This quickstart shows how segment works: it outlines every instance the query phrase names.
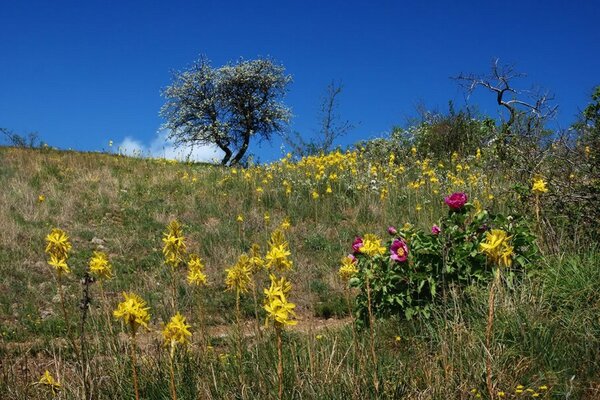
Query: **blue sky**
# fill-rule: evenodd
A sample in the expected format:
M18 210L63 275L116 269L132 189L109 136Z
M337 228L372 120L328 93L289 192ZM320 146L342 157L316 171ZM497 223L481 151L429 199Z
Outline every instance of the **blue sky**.
M309 135L317 129L317 111L324 88L333 79L344 82L339 113L358 126L338 144L347 145L362 139L385 136L393 125L403 125L419 102L433 109L446 110L449 99L462 106L466 96L449 77L462 72L487 73L492 58L497 57L529 75L520 83L526 88L535 83L554 92L560 112L552 127L565 129L587 103L593 86L600 84L600 28L600 4L596 1L506 1L502 2L446 1L232 1L22 1L3 2L0 9L0 126L22 133L37 131L50 146L92 151L106 149L110 139L117 145L125 143L153 153L171 153L158 134L162 122L158 113L164 101L159 92L171 82L171 71L184 69L203 53L217 66L242 57L269 56L283 65L294 80L284 101L295 114L289 129ZM498 117L498 110L490 94L480 90L468 100L484 113ZM269 145L252 145L251 150L264 162L281 156L280 141Z

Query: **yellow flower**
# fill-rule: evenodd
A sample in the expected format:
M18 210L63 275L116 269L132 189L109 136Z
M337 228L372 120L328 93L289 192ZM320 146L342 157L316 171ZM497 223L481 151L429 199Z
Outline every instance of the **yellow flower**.
M45 201L45 196L42 194L41 193L38 197L38 202L41 203Z
M270 276L271 282L270 288L264 291L266 296L264 308L267 313L266 323L272 320L275 326L281 327L287 325L294 325L298 322L291 318L295 318L294 307L295 309L295 304L287 301L286 295L291 289L291 285L284 278L277 280L275 276L271 274Z
M548 187L547 189L546 182L541 178L534 178L533 181L532 191L535 193L539 194L548 192Z
M47 245L45 251L48 255L54 255L58 259L62 259L66 260L68 256L68 252L70 251L72 247L68 237L65 232L58 228L54 228L46 237Z
M67 274L70 273L70 269L67 264L65 258L57 258L56 255L52 254L50 256L50 261L49 259L48 264L54 268L58 274L62 274L63 273Z
M269 212L265 212L264 215L264 220L267 224L270 220L270 216Z
M188 269L187 280L189 284L194 285L201 286L207 284L207 277L204 271L204 266L200 257L195 254L191 254L189 258L188 265Z
M262 270L265 264L265 262L260 255L260 245L254 243L251 247L249 254L249 258L248 262L251 272L255 274Z
M317 200L319 197L319 195L317 191L313 191L311 195L313 200Z
M292 255L289 249L288 244L281 229L277 229L272 233L270 242L269 243L269 249L265 257L266 263L266 267L269 269L274 269L279 271L283 271L291 269L294 263L288 257Z
M352 256L346 256L341 259L341 266L339 269L338 273L340 277L344 282L348 282L350 278L351 278L358 272L358 268L356 266L356 259Z
M113 311L113 314L116 319L122 319L130 328L132 334L135 334L139 326L142 326L148 329L148 323L150 319L149 307L146 307L146 302L138 295L132 292L129 293L123 292L123 296L125 300L118 304L117 309Z
M239 292L247 292L252 282L248 256L246 254L242 254L238 259L237 263L230 268L225 270L227 274L225 281L228 290L235 290Z
M112 271L112 267L110 264L106 254L102 252L95 251L92 257L89 262L89 267L91 274L95 276L100 279L109 279L113 277Z
M61 384L52 376L48 370L46 370L40 379L37 383L41 385L43 385L47 387L51 390L53 395L56 395L61 389Z
M183 263L186 250L185 239L180 224L175 219L167 226L167 231L163 234L163 238L162 240L164 244L163 249L163 254L165 258L165 263L173 268L177 267L182 263Z
M240 223L244 222L244 219L242 215L241 214L237 216L236 221Z
M492 261L500 266L510 267L512 264L513 247L508 243L511 237L507 236L507 232L500 229L493 229L490 231L486 232L485 241L480 242L480 251L488 256Z
M168 324L164 328L162 332L163 338L165 345L169 346L173 349L176 344L185 345L189 343L189 339L192 335L190 331L189 332L190 325L186 324L186 318L178 312L173 316Z
M363 245L359 251L364 254L368 256L372 257L385 254L386 248L381 245L381 239L376 236L377 235L371 234L365 234L363 240Z
M280 228L285 231L286 230L288 230L291 226L291 224L288 218L285 218L283 222L281 223Z

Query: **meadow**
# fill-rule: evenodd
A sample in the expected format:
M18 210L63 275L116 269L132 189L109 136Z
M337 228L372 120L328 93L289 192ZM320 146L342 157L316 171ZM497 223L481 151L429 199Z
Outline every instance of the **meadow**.
M8 399L277 399L401 399L468 399L483 398L600 399L600 249L593 237L574 236L567 226L554 224L545 201L555 188L541 176L526 177L494 167L485 148L471 155L435 159L426 157L413 148L403 156L390 153L376 158L362 147L294 160L289 154L275 163L242 168L127 157L115 154L1 147L0 158L0 397ZM388 297L386 268L397 275L389 290L405 290ZM467 196L458 206L447 199L454 192ZM495 238L502 243L504 254L492 253ZM426 269L438 262L439 248L441 271Z

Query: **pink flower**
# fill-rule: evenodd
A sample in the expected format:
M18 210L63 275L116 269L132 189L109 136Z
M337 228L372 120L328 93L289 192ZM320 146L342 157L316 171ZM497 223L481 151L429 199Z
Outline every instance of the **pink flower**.
M392 235L392 236L397 234L397 229L393 226L389 226L387 230L390 235Z
M395 261L399 262L403 262L407 260L408 252L408 248L406 243L401 239L394 239L390 247L390 254L391 254L390 258Z
M434 235L438 235L441 231L440 227L434 224L431 229L431 233Z
M456 211L460 210L465 204L466 203L468 199L467 195L463 192L458 192L454 193L449 196L445 197L444 202L449 206L451 210Z
M355 254L359 252L361 247L363 246L363 241L361 237L356 237L352 245L353 252L355 253Z

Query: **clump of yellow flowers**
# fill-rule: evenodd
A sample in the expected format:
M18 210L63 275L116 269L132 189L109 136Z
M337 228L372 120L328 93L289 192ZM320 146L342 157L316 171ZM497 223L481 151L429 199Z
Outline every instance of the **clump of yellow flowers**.
M166 346L170 346L172 353L177 344L184 345L189 344L189 339L192 335L189 330L190 326L186 322L186 318L177 312L165 326L162 332L163 339Z
M143 326L144 328L148 328L148 323L150 319L149 307L146 307L146 302L138 295L132 292L129 293L123 292L124 301L118 304L117 309L112 313L116 319L120 319L129 327L131 335L135 335L139 326Z
M184 261L186 250L185 240L181 226L177 220L173 220L167 227L167 231L163 233L163 238L162 240L164 244L163 249L163 254L165 259L165 263L175 269Z
M532 190L534 193L539 194L548 192L548 189L546 183L542 178L538 177L537 177L533 179Z
M225 270L227 274L226 276L225 283L228 290L235 290L238 294L242 292L247 292L252 282L251 275L251 271L248 254L241 254L236 263L230 268Z
M68 254L72 247L72 246L67 235L62 229L54 228L46 237L46 244L45 252L49 257L48 264L54 268L58 275L70 273L70 269L67 264Z
M289 250L289 246L281 229L277 229L272 234L269 243L269 249L265 257L266 263L266 267L270 270L275 270L279 272L290 270L294 264L290 259L291 253Z
M38 384L43 386L49 389L52 393L52 395L57 395L58 393L61 389L62 388L60 383L52 376L48 370L46 370L37 383Z
M107 255L103 252L95 251L92 257L89 262L89 272L93 275L98 279L102 280L109 279L113 277L112 267L108 259Z
M188 261L188 269L187 280L189 284L198 286L202 286L207 284L207 277L204 271L204 265L200 257L195 254L191 254Z
M499 266L511 267L512 263L513 248L510 244L511 237L507 235L506 231L499 229L493 229L490 231L486 232L485 240L480 243L480 251L486 255L489 259Z
M291 290L291 283L287 281L284 277L277 279L274 274L270 274L271 285L268 289L264 289L265 299L265 303L264 308L267 313L266 323L273 322L276 327L281 327L287 325L294 325L298 322L292 318L295 318L294 310L295 304L288 302L286 296Z
M362 245L359 251L364 254L368 256L372 257L380 255L385 255L386 249L381 243L381 239L377 235L371 234L365 234L363 238Z
M338 273L343 282L346 283L355 275L358 273L358 269L356 265L356 258L352 255L342 257L341 261L341 265L339 269Z

